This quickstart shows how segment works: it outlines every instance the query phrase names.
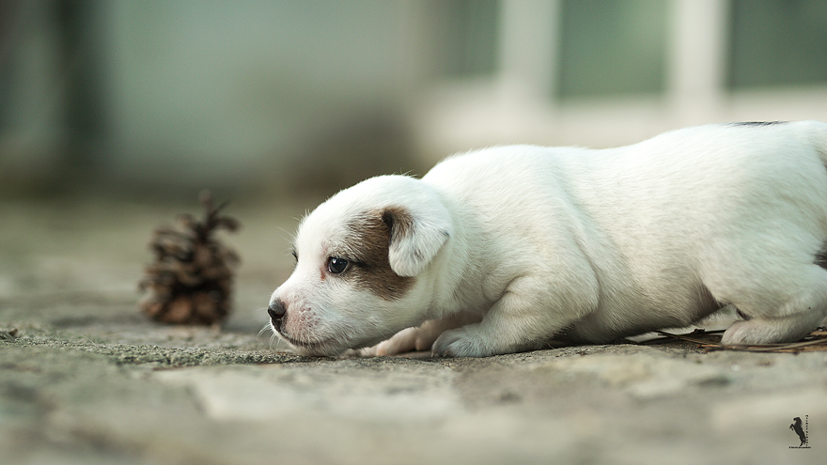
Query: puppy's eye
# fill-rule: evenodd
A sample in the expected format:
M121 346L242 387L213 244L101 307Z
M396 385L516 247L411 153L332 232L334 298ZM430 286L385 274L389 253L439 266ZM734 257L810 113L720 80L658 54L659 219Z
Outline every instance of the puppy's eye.
M328 260L327 267L328 271L332 274L339 274L344 272L348 267L350 263L346 260L341 258L335 257L329 257Z

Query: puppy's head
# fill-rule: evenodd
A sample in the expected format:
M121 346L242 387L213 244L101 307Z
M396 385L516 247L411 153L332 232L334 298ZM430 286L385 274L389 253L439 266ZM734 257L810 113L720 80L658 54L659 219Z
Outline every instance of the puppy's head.
M294 246L296 267L290 278L273 293L268 310L272 329L301 353L309 355L335 355L349 348L367 347L386 339L402 329L423 323L429 302L428 280L423 279L425 274L434 272L435 260L453 232L451 216L435 191L421 181L404 176L383 176L370 179L337 194L321 205L301 222Z

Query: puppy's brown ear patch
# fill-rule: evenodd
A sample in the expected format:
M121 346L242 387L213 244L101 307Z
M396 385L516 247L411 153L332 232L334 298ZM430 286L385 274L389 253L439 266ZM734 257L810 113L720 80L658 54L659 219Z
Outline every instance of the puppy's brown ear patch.
M448 239L451 232L451 223L446 210L434 210L432 215L415 215L406 207L390 207L380 210L368 211L356 217L348 226L349 234L345 244L341 245L344 256L354 260L353 267L347 272L342 274L341 278L386 300L394 300L402 297L415 282L415 276L422 272Z
M397 274L392 268L389 261L389 251L392 234L392 223L386 221L384 213L380 211L372 211L359 216L354 222L349 225L350 234L347 254L357 260L353 267L341 277L351 282L358 288L364 289L385 300L394 300L402 297L414 283L414 278Z
M451 218L444 209L435 209L428 212L416 215L403 207L392 207L384 210L382 216L383 220L388 226L390 230L389 263L394 272L401 276L415 276L422 272L449 238L451 233Z

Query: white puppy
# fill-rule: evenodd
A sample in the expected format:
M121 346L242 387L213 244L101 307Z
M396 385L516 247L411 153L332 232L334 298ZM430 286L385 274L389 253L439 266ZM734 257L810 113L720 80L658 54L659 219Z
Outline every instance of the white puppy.
M302 220L294 245L298 263L291 277L272 294L268 310L273 330L304 354L333 355L350 348L373 347L375 355L429 349L442 356L483 356L542 348L551 341L602 343L661 328L686 326L732 304L745 319L730 326L723 339L726 344L794 342L816 327L827 313L827 124L816 122L711 124L674 131L632 146L602 150L524 146L495 147L446 159L420 180L401 175L371 178L330 198Z

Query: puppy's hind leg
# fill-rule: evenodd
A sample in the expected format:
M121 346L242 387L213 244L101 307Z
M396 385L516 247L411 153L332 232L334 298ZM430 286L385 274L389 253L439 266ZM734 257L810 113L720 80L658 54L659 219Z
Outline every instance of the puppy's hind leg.
M726 345L738 345L784 343L798 341L818 326L823 319L823 315L800 314L781 317L759 317L748 320L736 321L726 330L721 342Z
M734 322L725 332L721 343L729 345L781 343L794 342L800 339L818 326L827 315L827 271L813 264L807 271L807 279L799 280L796 287L800 294L792 296L776 310L771 312L760 312L756 315L748 309L739 309L754 317L748 320Z

